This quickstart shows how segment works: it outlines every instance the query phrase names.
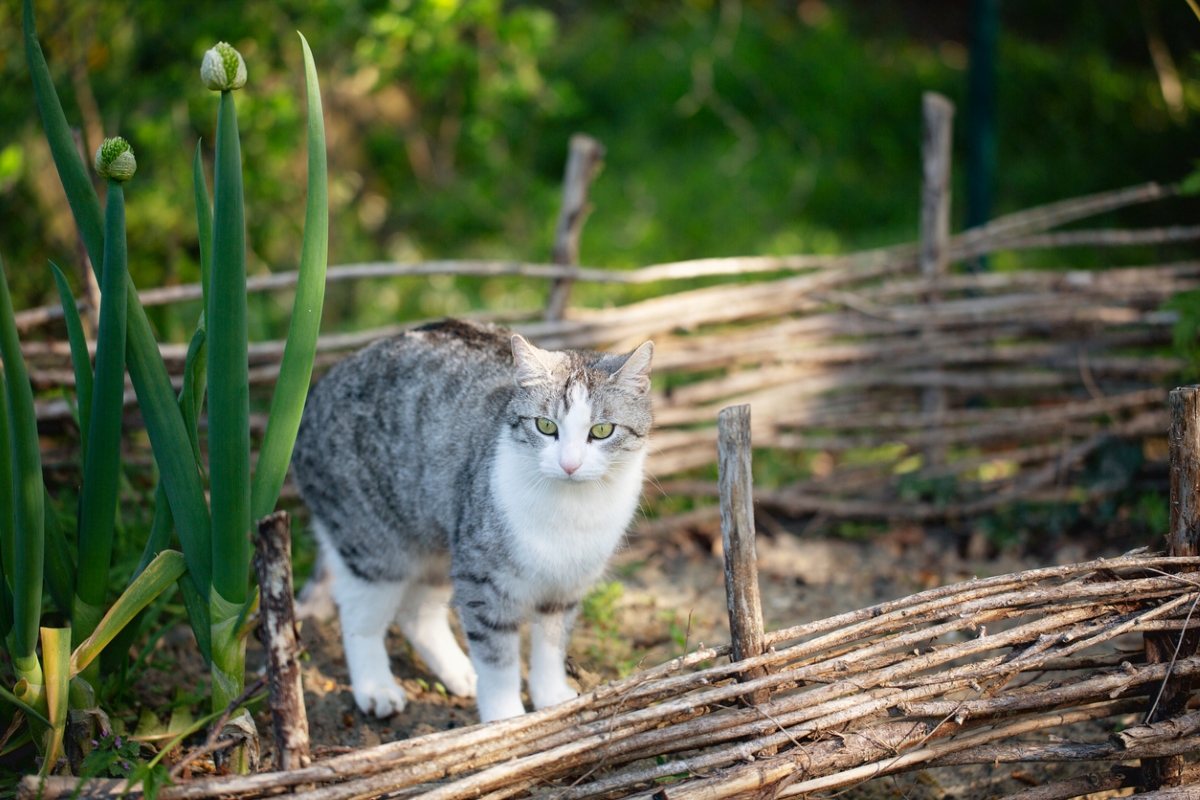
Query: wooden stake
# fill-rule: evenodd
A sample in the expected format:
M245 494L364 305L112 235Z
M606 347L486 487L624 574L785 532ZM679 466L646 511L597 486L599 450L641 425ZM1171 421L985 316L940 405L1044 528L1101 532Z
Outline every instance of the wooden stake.
M951 192L950 187L952 148L952 126L955 107L945 96L932 92L925 92L922 99L923 131L922 151L923 165L923 181L921 203L919 258L921 272L927 277L938 277L945 274L947 264Z
M1169 555L1200 555L1200 385L1174 389L1169 396L1171 419L1169 435L1170 465L1170 512L1167 542ZM1144 634L1147 663L1176 663L1195 654L1200 639L1195 632ZM1185 713L1193 682L1190 677L1168 678L1146 721L1152 723L1173 719ZM1145 759L1143 766L1147 789L1181 786L1186 762L1183 756Z
M561 265L577 265L579 261L579 251L582 228L590 209L588 201L589 186L603 164L605 149L600 142L584 134L575 134L570 138L569 153L564 177L562 203L556 229L553 253L553 263ZM556 321L562 319L569 300L572 283L569 279L559 278L554 281L544 314L544 321Z
M719 443L719 486L726 589L732 647L732 660L737 661L761 655L765 650L756 556L751 463L750 408L748 404L724 408L718 415ZM768 672L764 666L740 673L739 679L744 682L765 676ZM752 693L748 699L753 706L770 700L770 692L765 689Z
M948 251L951 190L950 185L954 105L942 95L926 91L922 99L923 133L923 177L919 240L919 263L922 274L929 279L936 279L945 275L948 262ZM922 408L925 413L936 416L946 410L946 393L942 387L929 387L922 391ZM936 445L926 449L926 460L932 464L944 463L944 450ZM936 314L929 314L923 337L937 336ZM935 292L928 292L926 300L931 303L940 302L940 296Z
M291 564L290 517L284 510L258 520L254 562L260 588L261 638L267 657L270 682L268 703L272 714L276 749L275 770L287 770L305 767L311 763L308 723L304 703L293 603L293 582Z

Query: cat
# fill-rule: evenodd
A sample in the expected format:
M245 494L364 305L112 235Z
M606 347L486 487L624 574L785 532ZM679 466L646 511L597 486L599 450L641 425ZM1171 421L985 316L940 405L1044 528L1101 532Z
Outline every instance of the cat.
M575 697L564 671L565 650L580 600L602 572L638 508L651 426L650 367L654 346L649 340L627 355L538 349L520 335L498 326L450 319L373 344L335 366L311 391L296 442L292 465L332 580L355 702L363 712L384 718L405 708L406 696L393 677L383 638L394 619L417 653L452 694L476 698L484 722L523 714L518 628L524 618L530 621L529 695L538 709ZM455 604L471 656L464 654L450 629L447 612Z

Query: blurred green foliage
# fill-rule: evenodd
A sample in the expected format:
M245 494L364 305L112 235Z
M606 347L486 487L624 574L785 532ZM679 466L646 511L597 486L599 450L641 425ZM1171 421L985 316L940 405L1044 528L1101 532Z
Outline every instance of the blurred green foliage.
M580 0L541 3L492 0L252 0L179 6L162 0L85 2L41 0L42 39L69 117L91 139L120 130L139 153L140 180L129 190L130 272L141 288L197 280L199 269L187 165L197 137L210 160L214 115L195 68L205 47L222 38L246 55L252 79L241 101L251 274L296 268L303 213L302 71L292 38L298 28L310 38L326 89L332 214L330 263L465 256L548 260L567 137L581 129L607 144L607 167L596 183L582 250L585 264L621 268L686 258L752 253L832 252L913 239L918 216L920 92L940 90L965 109L966 4L949 2L702 0L608 3ZM1189 173L1200 114L1200 66L1188 53L1197 23L1184 3L1109 4L1008 0L1003 5L999 64L997 212L1146 180L1175 181ZM54 301L47 257L67 266L79 262L73 227L44 143L19 42L19 3L0 0L0 246L10 265L16 307ZM335 285L327 297L326 328L347 328L481 307L529 307L546 291L537 282L439 278ZM1183 114L1169 110L1146 44L1152 35L1164 40L1183 86ZM251 302L251 336L280 336L291 299L274 295ZM1091 252L1055 252L994 258L996 266L1092 264ZM153 311L161 337L183 342L200 308ZM1120 221L1133 223L1182 221L1197 208L1192 200L1126 213ZM575 300L593 304L641 297L657 288L580 287Z

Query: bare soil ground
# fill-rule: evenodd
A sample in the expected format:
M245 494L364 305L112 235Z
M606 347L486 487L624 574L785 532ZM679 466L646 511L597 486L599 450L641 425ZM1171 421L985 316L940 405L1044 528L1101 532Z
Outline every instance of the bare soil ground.
M571 646L571 665L582 690L705 645L728 641L719 530L713 525L677 530L652 537L633 535L613 563L610 582L602 583L586 602ZM760 534L758 548L764 619L768 630L831 616L946 583L1042 566L1048 560L1012 552L995 552L984 536L960 537L948 531L906 525L861 541L801 536L777 526L772 534ZM301 636L310 658L304 666L304 687L313 744L318 755L363 747L478 722L472 702L447 695L395 630L389 640L393 670L410 699L405 711L383 721L360 713L353 699L336 619L304 621ZM850 798L988 798L1006 795L1054 779L1107 770L1109 765L1024 766L1004 764L915 773L873 781L837 795ZM1071 542L1055 550L1050 561L1068 563L1100 555L1118 555ZM202 664L195 671L187 666L189 643L167 642L179 667L173 683L192 671L202 681ZM1099 724L1060 733L1078 741L1104 741L1111 728ZM258 721L268 748L269 719ZM258 653L251 647L250 666L258 668ZM1140 643L1132 640L1124 644L1135 650Z

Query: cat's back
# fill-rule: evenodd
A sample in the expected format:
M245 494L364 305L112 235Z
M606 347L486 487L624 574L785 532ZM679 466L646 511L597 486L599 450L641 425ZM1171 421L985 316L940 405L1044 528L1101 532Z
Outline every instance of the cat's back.
M454 319L448 319L421 327L375 343L336 364L311 392L306 409L321 411L332 399L339 403L402 400L408 391L444 386L448 382L476 382L480 380L506 380L511 373L511 332L494 325Z
M375 343L335 365L310 393L297 442L297 450L346 428L375 427L379 433L387 433L397 422L395 415L405 416L432 402L439 405L425 409L432 416L447 418L463 406L483 410L489 394L512 384L510 332L495 325L451 319L421 327Z
M513 389L511 332L494 325L451 319L422 327L374 344L335 365L310 392L295 446L293 466L301 493L316 517L328 520L345 514L349 506L376 508L381 515L406 516L421 505L421 495L445 490L447 482L459 482L463 469L491 447Z

